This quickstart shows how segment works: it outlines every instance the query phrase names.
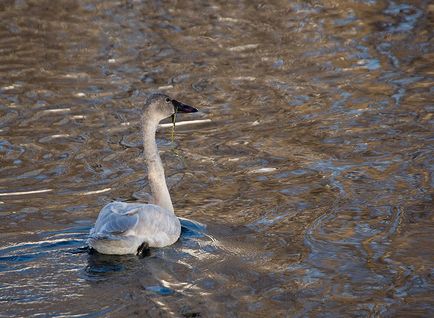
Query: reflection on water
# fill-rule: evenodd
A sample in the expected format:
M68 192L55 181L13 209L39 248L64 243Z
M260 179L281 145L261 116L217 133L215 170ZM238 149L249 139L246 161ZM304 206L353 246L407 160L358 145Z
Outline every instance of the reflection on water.
M0 315L9 316L206 316L338 316L427 317L432 310L432 192L433 184L432 27L430 23L434 8L428 1L250 1L197 3L169 1L22 1L3 1L0 5L0 254ZM194 119L212 120L178 127L174 146L170 142L170 129L162 127L157 137L177 214L184 219L182 238L172 247L150 250L146 257L117 257L89 253L83 249L88 231L100 208L111 200L142 201L149 191L141 153L139 127L140 105L146 92L162 90L203 110Z

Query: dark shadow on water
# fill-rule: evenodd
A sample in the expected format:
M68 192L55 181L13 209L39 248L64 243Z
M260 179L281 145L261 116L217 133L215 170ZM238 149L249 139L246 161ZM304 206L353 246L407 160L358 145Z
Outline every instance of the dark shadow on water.
M10 271L11 272L18 271L29 266L30 263L34 263L46 259L53 259L62 260L68 258L67 254L77 254L84 253L88 250L79 246L84 246L89 227L81 228L69 228L58 231L41 232L27 241L24 241L6 246L0 248L0 272Z
M124 271L131 267L135 266L139 264L141 257L134 255L109 255L101 254L91 249L88 254L87 265L85 271L89 276L89 278L93 277L97 277L106 276L111 273Z

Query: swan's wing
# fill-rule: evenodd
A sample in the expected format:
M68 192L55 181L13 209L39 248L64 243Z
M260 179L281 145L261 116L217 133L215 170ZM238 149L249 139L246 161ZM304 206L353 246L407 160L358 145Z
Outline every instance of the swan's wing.
M103 228L103 232L109 234L121 234L126 232L132 229L137 225L138 220L137 211L138 211L136 208L135 213L116 214L112 214L107 218Z
M100 236L121 235L135 228L139 220L138 212L141 210L136 206L121 202L112 202L104 207L101 211L98 217L94 228L91 233L92 236Z
M174 243L179 238L181 226L178 218L172 213L156 205L118 202L112 202L104 207L100 212L94 227L90 233L90 240L94 240L93 243L104 240L119 241L124 241L128 239L133 239L137 241L127 243L132 246L136 243L146 242L150 247L163 247Z

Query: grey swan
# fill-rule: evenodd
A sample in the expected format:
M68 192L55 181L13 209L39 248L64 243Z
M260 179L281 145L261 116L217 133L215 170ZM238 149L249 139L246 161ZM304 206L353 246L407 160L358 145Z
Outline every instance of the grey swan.
M141 116L144 152L152 198L152 204L130 203L115 201L106 205L101 209L94 226L90 231L88 242L89 247L103 254L121 255L126 254L139 254L148 247L162 247L170 245L177 241L181 232L181 224L174 212L172 202L166 182L163 165L159 155L155 138L158 125L160 121L177 113L193 113L199 111L195 108L182 103L163 94L156 93L151 95L144 104L142 118Z

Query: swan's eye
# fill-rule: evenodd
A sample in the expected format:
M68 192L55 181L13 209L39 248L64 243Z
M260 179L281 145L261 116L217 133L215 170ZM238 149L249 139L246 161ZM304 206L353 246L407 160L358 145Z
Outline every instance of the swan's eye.
M167 97L165 100L166 103L170 103L171 102L170 98Z

